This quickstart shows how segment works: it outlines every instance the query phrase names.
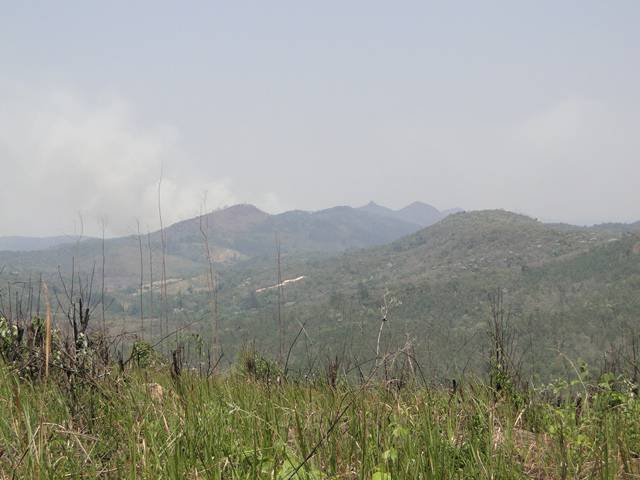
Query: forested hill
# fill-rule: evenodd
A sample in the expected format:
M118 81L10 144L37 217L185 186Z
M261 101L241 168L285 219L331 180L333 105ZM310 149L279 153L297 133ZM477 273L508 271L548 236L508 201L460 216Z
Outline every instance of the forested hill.
M226 265L251 258L274 255L276 233L284 253L321 252L325 254L334 254L345 250L386 244L422 228L419 217L425 220L435 209L427 204L412 204L410 209L417 222L396 216L343 206L312 212L296 210L274 215L268 214L251 205L241 204L218 210L165 227L165 253L168 276L175 278L189 278L203 269L206 262L204 245L205 237L209 244L212 258L217 264ZM63 237L49 240L24 237L8 238L0 239L0 265L19 275L57 273L58 266L69 269L73 260L79 270L89 270L95 264L101 264L103 244L100 239L83 239ZM144 258L149 257L149 248L157 272L160 267L160 257L163 249L161 231L153 231L125 237L107 239L104 243L106 262L106 276L111 287L118 288L135 285L139 276L140 247ZM438 220L447 215L438 212Z
M640 238L631 226L576 227L543 223L528 217L500 210L455 213L424 229L381 214L342 206L316 213L294 212L272 216L250 206L239 206L167 227L167 265L169 280L166 307L158 301L161 253L160 234L111 240L105 243L106 280L110 314L121 323L137 325L141 309L151 336L164 307L171 324L178 326L188 318L198 320L192 330L207 335L211 304L207 293L202 228L206 230L215 255L222 342L229 362L248 341L273 354L277 349L278 337L275 322L278 289L271 288L278 278L274 253L275 230L282 245L282 280L289 280L283 288L282 309L287 325L287 343L304 324L305 341L292 350L292 365L297 365L314 355L340 355L347 351L364 359L375 349L384 298L392 304L381 340L383 348L394 349L409 342L420 360L438 376L455 375L471 370L481 371L484 365L489 311L487 295L498 290L503 293L517 347L529 372L547 378L564 372L567 357L598 365L607 351L618 348L636 329L640 315ZM91 240L38 252L2 253L3 278L28 278L45 265L54 291L58 265L69 266L74 257L76 270L90 273L100 255L101 241ZM148 241L152 249L155 295L149 294ZM144 294L140 303L140 245L143 253ZM408 234L394 240L406 228Z
M285 287L286 313L294 331L302 323L320 351L338 353L346 348L365 356L374 349L380 321L380 306L386 295L397 300L391 312L383 340L389 349L412 341L419 356L435 371L442 375L459 374L462 369L483 369L489 311L488 294L500 288L512 318L514 333L529 372L549 376L562 373L566 365L561 358L583 359L594 365L601 363L603 352L621 343L640 317L640 236L628 233L615 234L604 229L560 229L524 216L502 211L482 211L455 214L432 226L387 245L350 252L326 260L308 259L292 256L284 259L285 278L305 278ZM247 262L225 272L225 331L230 345L252 338L260 339L267 349L274 348L272 316L277 300L273 291L256 294L256 289L274 282L274 267L271 263Z

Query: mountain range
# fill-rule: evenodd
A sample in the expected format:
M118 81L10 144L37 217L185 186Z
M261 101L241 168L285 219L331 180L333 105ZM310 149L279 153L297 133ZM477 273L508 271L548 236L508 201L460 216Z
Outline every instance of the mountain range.
M358 208L340 206L314 212L297 210L271 215L252 205L241 204L214 211L204 215L178 222L165 228L166 262L169 276L185 277L201 270L204 259L204 232L208 241L214 261L221 264L230 264L256 257L273 256L277 235L283 254L319 252L328 254L385 244L412 233L445 217L449 213L440 211L427 204L417 202L397 211L373 204ZM0 265L17 274L31 272L56 273L59 266L69 267L73 258L76 268L88 270L101 259L103 246L101 239L85 238L81 243L72 237L52 237L39 239L27 237L0 237ZM113 288L132 284L139 275L140 242L143 249L143 256L147 259L149 247L152 251L154 266L159 272L163 238L158 230L139 239L133 236L106 239L104 245L106 261L106 276Z
M458 213L464 210L457 208L441 211L430 205L422 202L414 202L407 206L398 210L393 210L389 208L379 205L372 201L366 205L359 208L359 210L386 217L395 219L422 227L427 227L441 220L452 213Z
M385 349L411 344L424 366L443 376L481 368L486 339L487 295L496 289L504 293L515 332L530 368L546 378L562 373L567 366L563 355L597 364L602 353L625 339L640 317L640 224L606 224L589 227L543 223L529 217L501 210L445 213L418 202L396 211L371 203L361 208L336 207L316 212L292 211L272 216L250 205L238 205L173 224L165 229L167 275L170 280L167 303L177 327L181 314L206 318L210 307L207 288L203 230L209 242L219 276L219 298L222 341L231 360L241 346L259 338L260 347L273 352L277 342L274 324L277 298L275 253L276 233L282 247L283 311L289 325L288 335L303 325L308 352L292 351L294 365L310 355L337 355L344 348L366 358L375 347L379 328L381 303L394 298L382 344ZM139 316L140 253L146 285L150 280L149 256L154 274L154 290L160 287L162 233L152 232L140 238L133 236L105 240L105 281L111 309L118 317L134 323ZM41 273L55 292L58 273L68 276L72 264L80 272L100 271L102 240L85 239L40 250L0 252L0 279L17 282ZM142 299L143 310L153 331L154 320L160 316L158 294L154 304L147 288Z

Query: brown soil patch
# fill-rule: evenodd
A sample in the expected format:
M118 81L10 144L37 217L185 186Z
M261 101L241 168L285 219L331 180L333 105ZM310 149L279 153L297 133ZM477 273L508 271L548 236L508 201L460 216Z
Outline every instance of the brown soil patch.
M632 249L632 253L636 254L640 254L640 242L634 245Z

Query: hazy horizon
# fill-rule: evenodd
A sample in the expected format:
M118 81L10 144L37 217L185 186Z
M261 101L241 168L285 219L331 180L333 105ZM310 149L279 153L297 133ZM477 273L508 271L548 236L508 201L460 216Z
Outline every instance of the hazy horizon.
M100 219L94 224L89 223L78 215L73 226L73 231L45 234L26 235L20 234L0 234L0 238L8 238L12 237L19 238L49 238L64 237L75 238L79 237L86 238L100 238L102 234L102 220ZM371 202L382 207L391 208L371 199L367 204L357 205L332 205L316 210L293 209L276 212L267 212L252 204L246 202L220 206L214 209L209 209L206 213L212 213L216 211L241 205L251 205L269 214L276 215L296 210L300 211L315 212L340 207L348 207L355 208L364 207ZM540 218L523 211L510 211L513 213L526 216L547 224L564 224L587 227L610 223L637 223L632 221L628 222L571 223L552 218ZM441 208L419 200L390 210L399 210L414 203L423 203L436 208L443 213L456 210L467 213L482 211L474 209L466 209L459 207ZM105 230L105 238L115 238L133 235L137 235L137 224L135 220L128 230L119 233ZM153 226L149 224L141 225L141 233L154 232L159 231L159 216L156 220L157 225ZM200 213L188 216L175 218L168 223L163 221L165 228L175 223L196 218ZM509 211L502 208L489 209L496 210Z
M133 233L138 219L144 229L157 229L157 184L162 170L162 206L165 224L199 214L207 191L207 209L248 202L272 214L292 209L317 210L337 205L361 206L371 201L396 209L419 200L443 209L458 207L470 210L502 208L545 220L581 224L640 221L638 126L640 122L640 33L636 27L640 6L637 2L560 4L555 2L428 5L423 3L329 2L312 6L293 2L228 4L203 2L186 5L151 2L95 4L72 2L37 5L4 2L0 7L0 165L2 173L0 235L53 235L77 233L81 212L86 235L97 235L103 218L109 236Z

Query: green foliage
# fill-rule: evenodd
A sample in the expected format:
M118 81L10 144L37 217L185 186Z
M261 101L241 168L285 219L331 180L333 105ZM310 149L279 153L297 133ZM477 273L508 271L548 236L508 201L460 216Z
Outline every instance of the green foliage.
M313 252L336 239L322 237L323 231L310 239L311 215L287 215L287 232L281 241L290 247L283 256L283 278L306 277L284 288L285 345L291 345L301 323L305 325L304 334L293 347L288 369L306 371L311 357L327 358L346 352L363 360L375 352L382 299L387 289L401 301L383 330L381 351L398 350L410 339L418 363L439 378L457 378L462 372L487 375L485 323L488 315L486 293L500 287L506 289L505 298L512 312L518 350L522 356L523 376L540 384L572 370L566 359L601 366L605 353L625 350L640 314L640 237L616 226L588 228L544 224L530 218L499 210L455 214L428 228L384 246L341 252L331 248ZM219 276L218 307L220 345L224 354L221 367L238 356L244 344L254 341L260 350L273 356L279 349L276 321L277 290L256 291L275 284L272 231L263 226L264 215L249 208L226 217L220 228L212 229L211 243L247 253L216 265ZM156 291L143 293L144 336L153 343L161 339L161 329L201 334L207 345L211 345L211 304L203 274L202 241L197 222L177 224L167 261L169 279L165 313L158 282L161 267L157 234L152 239ZM119 287L107 290L107 325L112 334L137 321L140 312L138 244L135 238L107 241L107 284L113 273ZM38 273L43 264L52 273L75 254L77 268L90 272L101 245L90 239L78 246L30 253L5 263L19 266L18 271ZM348 212L338 210L326 214L342 222L350 219ZM223 224L235 227L225 235ZM185 330L185 318L195 320ZM360 229L352 225L346 236ZM145 244L145 276L148 251Z
M131 370L122 375L113 373L77 387L72 395L57 382L32 382L22 380L6 367L0 367L0 401L4 412L0 419L0 476L23 478L103 477L112 478L315 479L370 478L382 479L597 478L632 478L640 473L636 452L640 447L640 402L633 393L635 385L618 376L607 375L590 384L555 383L531 394L524 405L506 398L495 400L492 389L480 383L467 383L453 396L445 389L408 388L393 392L382 384L370 383L366 387L342 385L335 389L320 384L255 382L240 375L209 377L184 372L178 384L167 370ZM578 390L585 396L579 409L574 399Z
M4 359L8 357L18 341L18 336L19 334L17 325L11 325L4 317L0 316L0 353Z
M282 369L273 361L262 355L256 350L254 346L250 346L244 348L241 352L239 359L239 367L241 375L255 380L268 382L278 380L282 375Z
M156 359L156 353L153 348L150 344L142 340L138 340L133 343L132 347L132 351L131 355L133 360L138 367L143 368L149 367Z
M499 287L505 289L506 306L512 313L514 333L525 379L546 382L571 370L566 358L586 361L595 366L600 366L605 352L625 346L640 315L640 254L634 252L640 240L637 235L616 236L605 230L549 226L523 216L497 211L454 215L425 230L386 246L351 252L331 258L289 255L284 262L284 278L306 275L304 280L287 286L285 314L288 324L288 342L292 341L298 322L305 324L305 331L313 343L311 355L334 355L346 350L362 359L375 351L381 302L385 291L390 290L401 302L387 325L381 341L383 350L402 348L408 337L412 339L418 361L439 377L450 378L459 376L462 371L483 375L487 373L485 324L489 315L487 293ZM237 350L242 343L255 340L263 352L277 352L274 316L277 299L273 291L256 294L260 305L250 309L237 300L246 296L247 283L257 287L273 284L273 261L252 260L222 272L228 286L220 295L223 331L221 338L227 352ZM303 369L308 356L305 346L300 341L292 351L290 366ZM203 311L206 307L206 298L203 294L196 302Z

